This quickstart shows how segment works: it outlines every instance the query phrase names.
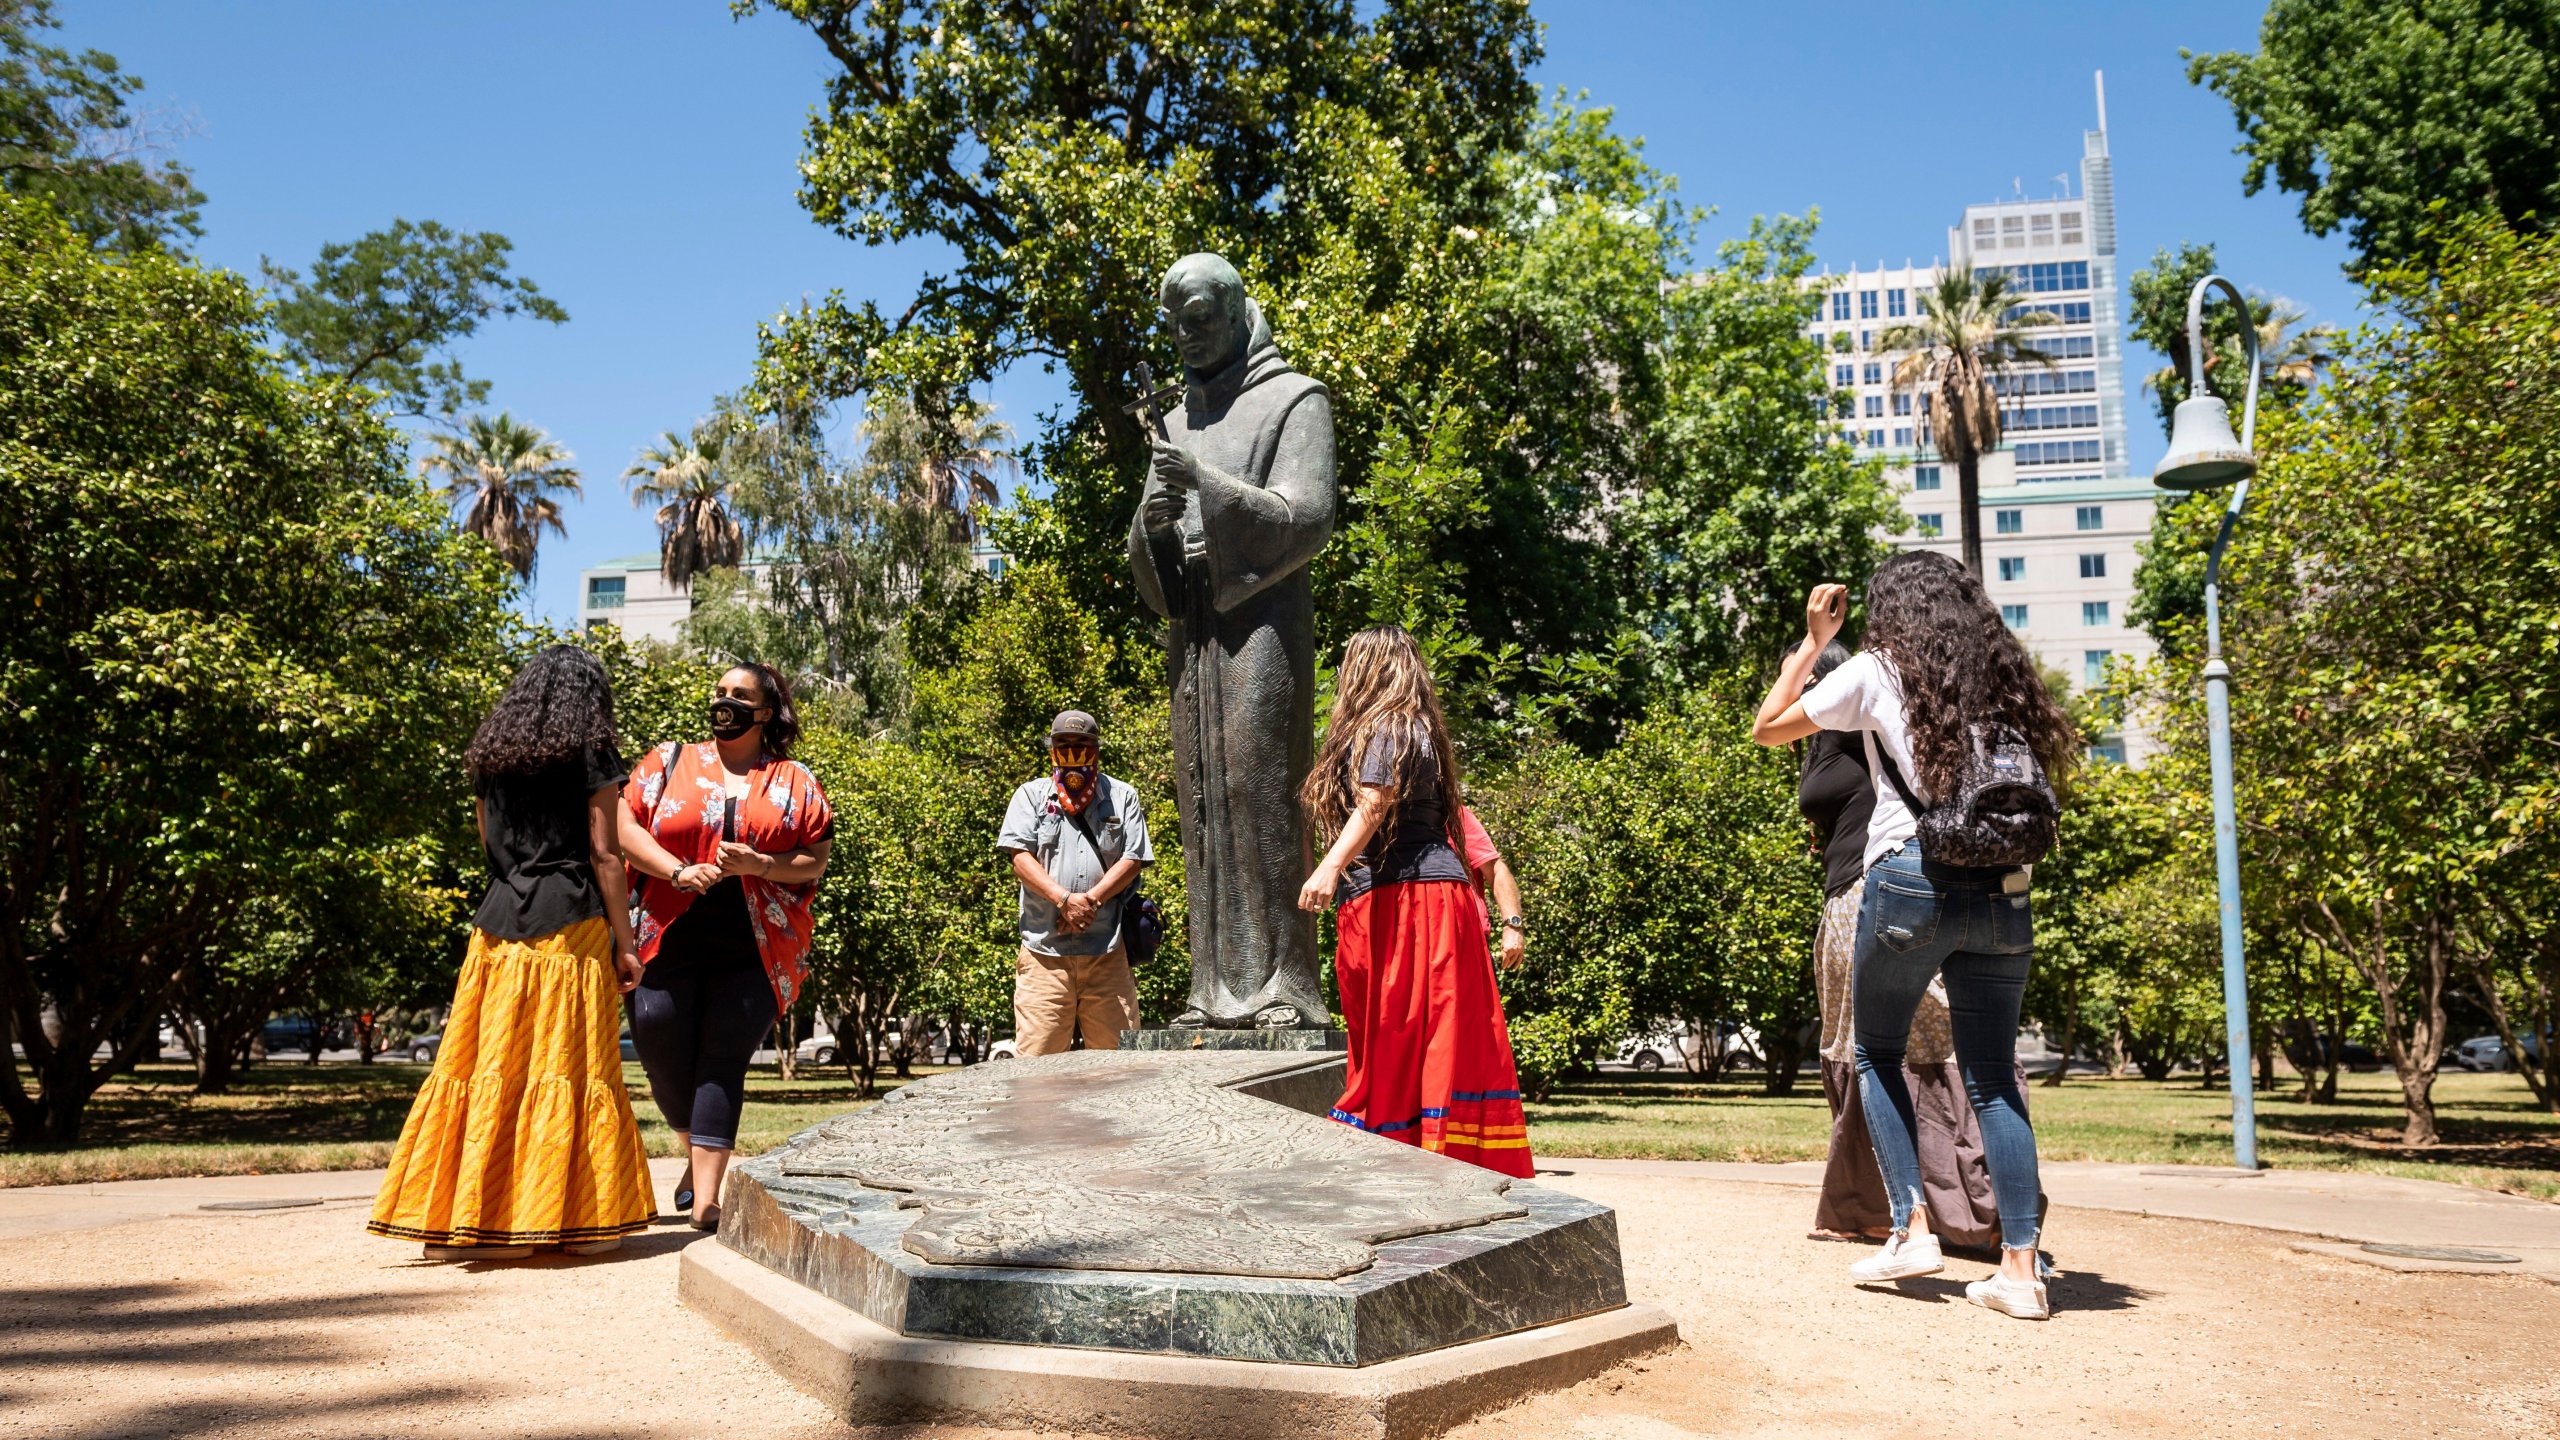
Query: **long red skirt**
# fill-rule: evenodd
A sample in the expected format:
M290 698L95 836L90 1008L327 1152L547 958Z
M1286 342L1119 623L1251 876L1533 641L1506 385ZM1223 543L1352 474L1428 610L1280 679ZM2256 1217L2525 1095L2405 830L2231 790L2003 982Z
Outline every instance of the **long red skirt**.
M1338 914L1337 976L1349 1042L1346 1088L1331 1117L1364 1130L1523 1179L1534 1174L1514 1057L1493 973L1482 906L1471 886L1456 881L1418 881L1382 886L1343 905Z

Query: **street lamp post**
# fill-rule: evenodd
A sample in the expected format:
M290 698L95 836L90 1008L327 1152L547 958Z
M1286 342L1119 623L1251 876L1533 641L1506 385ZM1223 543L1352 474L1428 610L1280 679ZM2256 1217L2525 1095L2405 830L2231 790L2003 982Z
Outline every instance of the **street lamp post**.
M2190 362L2190 394L2174 413L2170 450L2155 469L2154 484L2169 490L2198 491L2234 486L2209 557L2204 594L2208 646L2203 675L2205 680L2235 1165L2244 1171L2258 1169L2228 695L2230 671L2221 654L2218 572L2258 464L2253 450L2255 414L2262 368L2257 329L2244 297L2230 282L2217 274L2201 279L2190 293L2187 321ZM2209 287L2219 286L2240 311L2249 371L2241 434L2234 440L2225 403L2206 389L2202 314Z

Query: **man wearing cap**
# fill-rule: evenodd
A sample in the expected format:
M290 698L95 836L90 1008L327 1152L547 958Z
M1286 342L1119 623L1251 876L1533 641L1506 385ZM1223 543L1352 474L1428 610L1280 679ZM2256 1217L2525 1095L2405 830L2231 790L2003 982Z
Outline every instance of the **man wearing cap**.
M1068 710L1054 718L1050 735L1051 774L1025 783L1013 794L997 843L1020 878L1019 950L1015 991L1016 1047L1022 1057L1065 1052L1080 1029L1087 1049L1117 1049L1120 1031L1138 1026L1136 991L1120 926L1125 901L1143 866L1155 859L1135 788L1099 771L1099 726L1085 711Z

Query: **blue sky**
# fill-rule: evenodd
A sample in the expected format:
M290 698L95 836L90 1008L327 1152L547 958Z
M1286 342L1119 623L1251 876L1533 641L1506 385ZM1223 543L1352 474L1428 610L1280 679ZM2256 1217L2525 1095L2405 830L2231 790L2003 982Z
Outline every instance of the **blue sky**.
M531 602L539 613L572 617L580 566L656 548L653 528L615 479L642 444L693 419L749 373L757 322L813 293L904 300L927 257L844 242L809 221L794 201L801 126L826 71L825 57L799 28L769 16L736 24L719 0L442 0L424 5L305 0L219 6L189 0L66 0L62 43L106 49L149 83L144 100L187 127L176 146L209 196L202 258L253 274L262 255L299 267L320 247L406 217L510 235L518 266L569 309L570 325L499 324L463 350L469 371L494 381L492 402L548 429L576 453L589 480L562 539L547 539ZM1611 107L1693 206L1716 208L1709 245L1760 212L1822 210L1821 253L1836 268L1934 257L1964 203L2054 192L2095 122L2091 72L2105 70L2125 273L2162 245L2210 240L2241 284L2289 296L2326 322L2355 319L2342 241L2304 235L2291 196L2242 197L2228 107L2184 80L2178 49L2254 49L2258 11L2241 3L1832 3L1816 7L1577 0L1542 5L1548 52L1538 77ZM994 393L1004 416L1022 427L1063 392L1053 376L1010 376ZM2137 466L2148 468L2161 442L2138 400L2132 411Z

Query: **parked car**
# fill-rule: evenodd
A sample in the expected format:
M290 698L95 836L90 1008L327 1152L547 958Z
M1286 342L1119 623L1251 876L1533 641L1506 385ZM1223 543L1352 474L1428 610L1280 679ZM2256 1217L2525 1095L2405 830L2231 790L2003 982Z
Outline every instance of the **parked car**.
M433 1063L441 1044L442 1036L440 1030L412 1037L402 1052L411 1060L420 1063ZM626 1030L624 1041L624 1052L627 1058L631 1053Z
M813 1034L795 1047L794 1055L798 1062L826 1066L838 1063L842 1053L835 1036L824 1021L815 1022Z
M327 1047L331 1040L329 1029L308 1016L287 1016L268 1019L261 1027L263 1045L269 1053L298 1053L309 1054Z
M1649 1035L1630 1036L1620 1042L1613 1057L1615 1062L1645 1073L1657 1072L1669 1065L1680 1063L1683 1057L1683 1035L1667 1031Z
M996 1060L1017 1058L1018 1053L1015 1038L1008 1037L994 1042L987 1052L987 1059Z
M2352 1072L2367 1072L2383 1068L2387 1061L2369 1046L2352 1042L2340 1045L2333 1036L2322 1035L2305 1039L2299 1036L2288 1038L2281 1047L2288 1060L2297 1070L2305 1072L2325 1064L2334 1052L2340 1067Z
M2501 1038L2494 1034L2472 1038L2448 1049L2445 1054L2445 1062L2466 1071L2479 1072L2498 1072L2513 1069L2514 1065Z

